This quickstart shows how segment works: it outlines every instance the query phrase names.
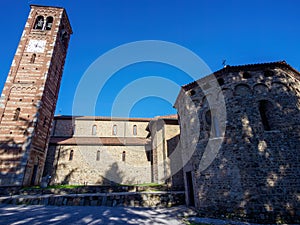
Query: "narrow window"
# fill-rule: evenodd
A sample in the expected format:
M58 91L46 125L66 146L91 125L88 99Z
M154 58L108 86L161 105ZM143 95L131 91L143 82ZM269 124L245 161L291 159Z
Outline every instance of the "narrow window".
M99 161L100 159L100 151L98 149L96 157L96 161Z
M20 108L17 108L15 111L14 117L13 120L15 121L19 120L20 110Z
M42 30L44 25L44 17L42 16L38 16L35 23L34 28L35 29L37 29Z
M51 30L53 22L53 17L50 16L46 18L46 24L45 29L47 30Z
M72 131L71 135L73 136L75 134L76 130L76 125L74 123L72 127Z
M215 112L208 111L206 112L205 117L206 122L209 126L211 130L211 133L212 137L220 137L221 135L221 133L218 119L214 113Z
M113 135L117 135L117 125L114 125L113 128Z
M96 135L97 131L97 126L95 125L93 125L92 130L92 135Z
M133 125L133 135L136 136L137 134L137 125Z
M43 123L43 127L45 127L47 123L47 118L45 116Z
M36 54L34 54L31 56L30 63L34 63L36 58Z
M269 118L270 120L270 114L272 111L272 105L269 101L263 100L259 102L259 110L263 126L265 131L270 131L271 129L270 123Z
M74 150L71 150L70 153L69 157L69 161L72 161L73 160Z
M125 162L126 158L126 153L127 152L123 151L122 156L122 161Z

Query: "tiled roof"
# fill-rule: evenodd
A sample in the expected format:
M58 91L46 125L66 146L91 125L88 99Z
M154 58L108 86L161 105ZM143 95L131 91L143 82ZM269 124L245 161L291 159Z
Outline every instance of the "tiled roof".
M50 140L50 144L69 145L115 145L119 146L130 145L145 145L149 143L149 140L145 138L127 137L128 138L116 137L51 137Z
M173 114L171 115L159 116L155 118L164 119L178 119L178 115L177 114Z
M77 116L61 115L57 115L56 114L55 119L64 119L69 120L73 119L80 120L90 120L107 121L126 121L143 122L148 122L153 119L151 118L125 118L113 117L95 116Z
M228 65L225 67L213 73L214 74L213 75L217 76L222 74L225 73L240 71L244 70L247 71L255 70L259 70L264 69L268 67L277 67L286 68L296 73L300 76L300 75L299 71L298 71L284 61L276 61L278 62L259 63L255 64L251 64L232 66ZM182 87L184 90L188 90L198 85L197 82L202 79L201 77L201 79L198 80L182 86ZM204 77L205 78L213 74L211 74L208 75Z

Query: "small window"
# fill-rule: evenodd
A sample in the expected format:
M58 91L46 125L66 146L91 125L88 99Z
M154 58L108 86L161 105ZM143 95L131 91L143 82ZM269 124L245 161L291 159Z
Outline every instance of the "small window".
M252 77L250 73L248 72L244 72L243 74L243 78L246 79L250 79Z
M72 131L71 135L74 135L76 131L76 125L74 123L72 127Z
M133 135L136 136L137 134L137 125L133 125Z
M114 125L113 128L112 134L115 135L117 135L117 125Z
M92 130L92 135L96 135L97 131L97 126L95 125L93 125Z
M34 54L31 56L30 63L34 63L36 58L36 54Z
M51 30L53 22L53 17L50 16L46 18L46 24L45 29L47 30Z
M266 100L261 100L259 103L259 110L263 126L265 131L270 131L271 129L270 118L271 114L273 111L273 107L272 103Z
M35 29L37 29L42 30L44 26L44 17L42 16L38 16L35 23L34 28Z
M72 161L73 160L74 150L71 150L70 153L69 157L69 161Z
M270 70L266 70L265 72L264 70L264 76L267 77L272 77L274 74L274 72Z
M99 161L100 159L100 151L98 149L96 157L96 161Z
M223 78L219 78L218 80L217 78L217 81L220 86L224 85L224 79Z
M209 110L205 113L205 120L207 124L210 128L212 136L213 137L220 137L221 135L219 120L218 121L217 115L216 117L214 110L213 112Z
M20 108L17 108L15 111L14 117L13 120L15 121L19 120L20 112Z
M189 93L190 96L192 96L196 94L195 90L190 90Z
M127 152L123 151L122 156L122 161L125 162L126 158L126 153Z
M47 118L45 117L44 116L43 127L45 127L47 123Z

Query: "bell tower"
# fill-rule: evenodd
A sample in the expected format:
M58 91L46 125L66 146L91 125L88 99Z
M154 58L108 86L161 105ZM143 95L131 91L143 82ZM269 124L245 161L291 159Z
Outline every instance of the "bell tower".
M10 186L15 185L20 186L35 185L39 184L42 176L45 162L48 145L51 126L55 110L61 80L70 37L72 30L65 9L58 7L51 7L31 5L31 9L15 55L3 89L0 101L0 186Z

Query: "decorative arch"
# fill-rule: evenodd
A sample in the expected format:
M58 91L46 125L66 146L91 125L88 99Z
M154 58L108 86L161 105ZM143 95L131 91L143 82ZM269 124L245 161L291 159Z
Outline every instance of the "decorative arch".
M271 90L273 93L280 94L285 94L290 90L287 85L283 84L285 83L277 82L273 82L271 86Z
M234 91L235 89L234 94L234 95L239 96L247 96L252 94L251 87L250 89L249 85L245 84L238 84L237 86L236 84Z
M254 85L253 88L255 94L259 94L268 93L269 91L269 90L268 86L262 83L261 83Z

